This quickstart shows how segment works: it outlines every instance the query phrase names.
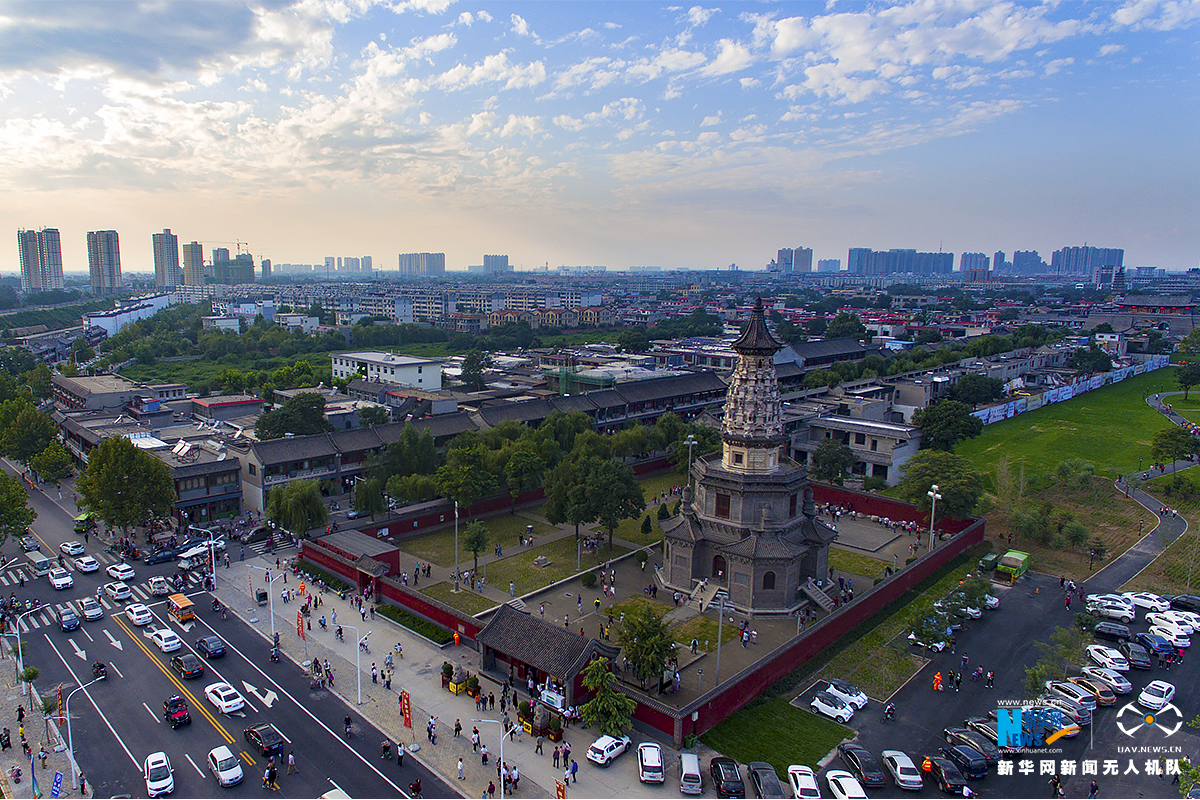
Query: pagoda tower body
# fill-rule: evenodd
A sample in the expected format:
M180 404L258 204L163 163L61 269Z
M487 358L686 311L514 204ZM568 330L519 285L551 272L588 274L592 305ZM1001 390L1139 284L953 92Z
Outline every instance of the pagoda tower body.
M789 614L805 602L800 588L809 580L828 576L828 548L837 533L816 517L811 486L804 468L786 455L774 355L782 345L771 336L760 299L743 334L733 345L739 359L730 379L721 431L722 451L696 458L691 470L691 487L685 489L680 514L664 523L664 564L658 576L665 585L690 595L702 583L701 595L725 589L734 608L746 614Z

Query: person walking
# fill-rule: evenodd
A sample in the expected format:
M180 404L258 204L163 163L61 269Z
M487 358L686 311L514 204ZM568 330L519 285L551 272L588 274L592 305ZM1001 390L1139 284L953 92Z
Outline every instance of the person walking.
M397 766L402 768L405 752L405 747L403 743L398 741L397 744Z
M480 740L478 728L474 726L471 738L472 742L472 746L473 752L477 752L480 744Z
M570 769L570 775L573 783L577 783L578 764L577 761L573 760L572 759Z
M994 671L990 670L986 673L985 688L994 688Z
M543 738L540 734L536 738L535 754L543 754Z
M287 762L288 767L286 774L290 774L293 772L299 772L299 771L295 763L294 751L289 751Z
M460 719L456 718L456 719L453 731L453 738L460 738L461 734L462 727Z
M488 762L488 752L485 744L481 744L480 746L481 762L483 766L487 766Z
M372 662L371 673L372 683L378 684L378 670L375 662Z
M461 780L465 780L463 760L459 758L457 763L458 779Z
M1087 796L1090 799L1099 797L1098 796L1100 788L1096 780L1092 780L1089 787L1089 792Z
M1061 780L1058 775L1054 775L1048 782L1048 784L1051 788L1051 797L1056 798L1060 796L1061 786Z

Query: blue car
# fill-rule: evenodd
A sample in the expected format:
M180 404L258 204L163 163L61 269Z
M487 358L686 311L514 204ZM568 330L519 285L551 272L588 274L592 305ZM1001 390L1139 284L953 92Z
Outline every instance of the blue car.
M145 556L143 560L145 564L150 565L174 561L178 554L176 550L169 548L164 548Z
M1134 642L1142 645L1153 657L1165 656L1169 654L1174 654L1176 649L1171 643L1164 638L1155 634L1145 633L1139 633L1134 636Z
M226 651L225 643L218 637L214 635L202 637L196 640L195 645L197 651L208 659L212 659L224 656Z

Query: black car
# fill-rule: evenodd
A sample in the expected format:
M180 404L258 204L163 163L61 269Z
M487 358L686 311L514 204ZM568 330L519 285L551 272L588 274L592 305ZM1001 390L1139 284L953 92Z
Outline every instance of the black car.
M981 732L962 727L946 728L942 734L949 745L966 745L979 752L987 762L989 767L998 764L1002 754L994 742Z
M843 742L837 746L838 755L842 761L855 776L861 785L865 787L882 787L887 785L887 776L871 753L859 745L849 742Z
M35 535L28 535L21 538L20 543L23 551L30 552L38 551L40 548L40 541Z
M1146 633L1139 633L1134 636L1135 642L1145 648L1150 655L1156 658L1175 653L1175 648L1169 641L1162 637L1154 634Z
M1148 652L1140 643L1126 641L1119 643L1117 649L1126 659L1132 668L1148 670L1153 666Z
M1169 596L1163 596L1163 598L1168 600L1172 609L1186 611L1196 613L1200 613L1200 596L1192 595L1185 595Z
M65 607L57 612L57 617L61 630L65 632L78 629L80 625L80 621L74 610L69 607Z
M752 785L754 789L756 798L777 798L781 799L785 797L784 788L774 769L768 762L750 762L747 766Z
M988 775L988 762L981 752L968 745L953 745L947 748L940 748L941 755L953 762L960 772L968 778L982 778Z
M745 787L737 763L731 758L720 756L710 759L710 772L716 792L718 797L729 798L745 798Z
M931 764L930 775L945 794L961 796L962 790L966 785L966 781L954 763L946 757L928 757Z
M148 565L153 565L175 561L179 553L175 550L170 548L163 548L145 556L143 562Z
M212 659L224 656L226 651L225 643L218 637L214 635L198 638L195 643L196 650L207 658Z
M1092 630L1093 637L1097 640L1105 640L1117 642L1126 641L1132 638L1132 634L1126 625L1118 623L1106 621L1102 621L1097 623Z
M178 672L183 678L187 679L199 677L203 675L205 671L205 665L197 656L191 653L185 653L171 657L170 664L171 668Z
M192 722L188 708L185 701L180 696L174 696L164 701L163 705L164 711L164 719L170 724L173 729Z
M282 752L283 739L274 726L268 723L261 723L243 730L245 740L253 746L255 752L265 758L272 755L281 756Z

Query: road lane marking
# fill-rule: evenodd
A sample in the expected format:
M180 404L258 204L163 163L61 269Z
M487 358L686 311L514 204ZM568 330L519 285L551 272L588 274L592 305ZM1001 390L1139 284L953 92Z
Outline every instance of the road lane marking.
M239 755L245 760L252 766L256 764L255 759L250 755L248 751L241 751Z
M207 778L206 774L199 768L191 758L189 754L185 753L185 757L193 767L199 773L202 778Z
M46 640L84 693L121 747L130 759L136 770L142 771L144 765L136 759L107 717L97 704L85 682L79 678L49 636L45 635Z
M119 677L124 678L123 674L122 674L118 668L115 663L110 663L110 667L115 671L116 671Z
M69 642L74 650L74 654L82 660L86 661L86 651L80 649L73 639L68 639Z
M159 722L158 717L149 707L146 703L143 702L143 706L151 715L155 720L157 722Z
M106 629L102 631L109 640L110 644L118 649L118 650L123 651L123 645L120 641L113 637L111 633Z
M84 634L89 640L89 641L94 643L95 641L90 635L87 631L86 628L82 628L81 630Z
M261 695L258 689L247 681L243 680L242 682L247 692L258 699L266 708L270 708L278 699L278 695L274 692L270 690L265 690Z

